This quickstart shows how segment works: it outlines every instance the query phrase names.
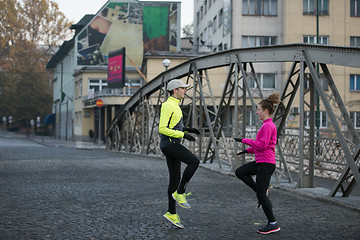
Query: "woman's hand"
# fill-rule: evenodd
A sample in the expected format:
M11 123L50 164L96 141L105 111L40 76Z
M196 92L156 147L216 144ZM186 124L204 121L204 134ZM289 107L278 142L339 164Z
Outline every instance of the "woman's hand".
M249 152L246 150L243 151L236 154L239 155L244 154Z
M234 138L234 140L238 142L242 142L242 138Z

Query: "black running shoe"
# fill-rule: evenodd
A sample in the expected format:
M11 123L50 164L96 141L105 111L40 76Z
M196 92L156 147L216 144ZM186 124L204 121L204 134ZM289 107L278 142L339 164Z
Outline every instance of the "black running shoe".
M280 231L280 228L277 223L273 224L268 223L264 228L260 229L257 230L258 233L263 234L268 234Z

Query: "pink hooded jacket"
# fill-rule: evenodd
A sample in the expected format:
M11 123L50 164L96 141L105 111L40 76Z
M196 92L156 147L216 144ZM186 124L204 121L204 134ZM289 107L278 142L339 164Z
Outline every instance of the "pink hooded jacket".
M257 133L256 140L250 139L242 139L242 143L251 146L246 149L250 154L255 154L255 159L256 163L269 163L276 164L275 152L275 148L277 140L277 130L275 125L272 120L272 118L269 118L264 121L262 126Z

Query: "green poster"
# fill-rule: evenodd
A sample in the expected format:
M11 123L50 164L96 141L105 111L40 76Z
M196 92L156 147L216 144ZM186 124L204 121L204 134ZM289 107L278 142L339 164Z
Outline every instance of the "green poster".
M143 25L144 37L144 41L149 41L155 38L163 37L168 36L168 32L169 26L168 22L169 20L169 10L168 6L161 7L157 6L144 6L143 9Z

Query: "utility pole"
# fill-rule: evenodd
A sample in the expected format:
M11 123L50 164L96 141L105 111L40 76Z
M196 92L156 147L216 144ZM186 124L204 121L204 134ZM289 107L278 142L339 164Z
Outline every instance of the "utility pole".
M59 139L61 139L61 110L62 100L63 84L63 62L61 62L61 81L60 85L61 84L60 88L61 88L60 94L59 109Z
M317 137L319 138L319 134L320 118L320 102L318 90L316 90L316 107L317 105L316 114L316 118L315 122L316 122L317 133ZM316 0L316 19L317 43L318 44L320 43L319 28L319 0ZM319 73L319 63L317 63L317 73Z

